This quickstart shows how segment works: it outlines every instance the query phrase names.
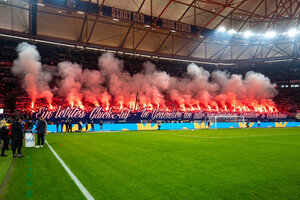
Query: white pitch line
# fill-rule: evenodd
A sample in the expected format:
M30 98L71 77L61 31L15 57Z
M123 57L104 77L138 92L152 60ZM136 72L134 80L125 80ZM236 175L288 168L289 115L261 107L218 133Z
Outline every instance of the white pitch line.
M54 155L58 160L61 164L72 179L75 183L82 193L86 198L88 200L94 200L93 196L88 192L88 191L82 184L79 180L73 173L70 169L58 155L54 150L49 144L46 140L45 142Z
M171 134L165 133L153 133L156 134L169 135L183 137L201 138L206 139L208 138L213 139L218 139L235 138L239 138L256 137L268 137L275 136L296 135L300 135L300 134L294 133L296 134L278 134L262 135L253 135L237 136L233 136L217 137L212 137L208 136L204 137L205 136L188 135Z

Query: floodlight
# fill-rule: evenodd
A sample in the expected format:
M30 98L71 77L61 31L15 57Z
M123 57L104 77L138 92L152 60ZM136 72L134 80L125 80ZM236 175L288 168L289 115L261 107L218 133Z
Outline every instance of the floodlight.
M294 28L292 29L290 29L287 34L288 34L289 37L293 37L297 34L297 30Z
M247 38L251 37L253 34L251 31L247 31L244 33L244 37Z
M227 32L230 34L236 34L238 32L232 29Z
M217 30L220 32L225 32L226 30L227 29L223 26L222 26Z
M272 31L268 31L270 32L266 32L264 35L265 38L272 38L276 37L276 32Z

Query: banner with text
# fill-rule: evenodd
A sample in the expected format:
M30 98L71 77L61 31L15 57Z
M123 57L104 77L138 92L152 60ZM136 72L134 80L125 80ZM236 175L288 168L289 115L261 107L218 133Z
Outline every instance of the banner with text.
M159 18L157 22L155 17L152 18L151 16L140 13L135 12L121 9L103 5L101 11L103 16L125 21L146 25L151 26L153 22L156 21L156 23L154 26L155 28L157 26L164 29L174 30L175 31L196 34L198 30L197 26L176 21L172 20L163 19ZM79 11L91 14L96 14L98 15L100 8L97 4L79 0L68 0L64 1L52 0L43 0L44 3L52 6L61 7L68 9Z
M155 109L151 111L144 108L138 112L127 109L119 110L116 113L111 107L108 111L101 107L95 107L89 112L84 111L77 107L72 108L70 107L62 108L64 107L59 106L56 111L52 111L46 107L42 108L37 112L33 114L33 118L36 119L42 117L49 121L58 121L67 119L71 119L74 121L113 121L117 123L120 122L130 122L151 121L155 121L160 120L164 121L185 120L205 120L209 119L212 120L216 116L226 119L231 119L237 116L244 117L245 121L248 120L259 120L263 121L276 120L287 120L289 115L278 113L269 113L265 114L255 113L237 113L215 112L205 112L201 111L193 112L185 112L174 109L170 111L164 110Z

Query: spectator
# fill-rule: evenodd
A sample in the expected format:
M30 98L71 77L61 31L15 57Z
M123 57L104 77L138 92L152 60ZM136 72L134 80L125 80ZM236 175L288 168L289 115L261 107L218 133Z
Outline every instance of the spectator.
M36 147L35 148L43 147L45 138L45 135L47 132L48 127L46 126L48 126L46 121L45 121L43 117L42 116L38 122L36 129L36 133L38 134L38 142Z
M24 157L21 152L23 142L24 134L22 129L21 120L18 116L11 126L11 133L12 145L13 157L20 157L20 158ZM16 154L16 150L18 150L18 155Z

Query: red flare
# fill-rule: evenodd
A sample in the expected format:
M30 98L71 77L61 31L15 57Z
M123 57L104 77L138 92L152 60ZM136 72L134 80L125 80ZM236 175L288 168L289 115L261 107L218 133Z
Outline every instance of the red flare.
M227 107L228 106L224 105L224 110L227 111Z
M212 110L210 105L207 105L208 109L208 111L211 111Z
M193 106L190 104L191 110L194 111L195 110Z
M84 110L84 107L81 101L80 102L79 100L77 104L80 109Z
M184 104L182 104L181 107L184 112L186 112L186 109Z
M150 110L153 110L153 105L151 103L147 105L150 107Z
M232 110L232 112L236 112L236 110L235 105Z

